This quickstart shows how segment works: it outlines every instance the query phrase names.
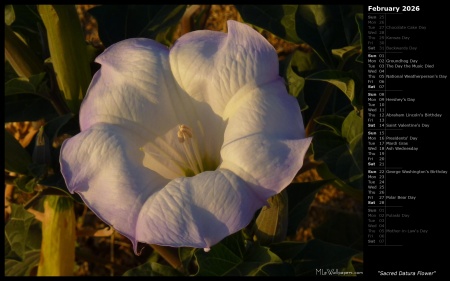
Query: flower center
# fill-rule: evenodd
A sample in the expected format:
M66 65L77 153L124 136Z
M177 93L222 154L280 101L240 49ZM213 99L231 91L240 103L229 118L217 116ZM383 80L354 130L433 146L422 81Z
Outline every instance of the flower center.
M201 156L199 150L197 141L195 137L191 128L183 124L180 124L178 130L177 135L180 145L182 145L185 153L185 158L188 168L186 172L187 176L195 175L201 173L204 169Z

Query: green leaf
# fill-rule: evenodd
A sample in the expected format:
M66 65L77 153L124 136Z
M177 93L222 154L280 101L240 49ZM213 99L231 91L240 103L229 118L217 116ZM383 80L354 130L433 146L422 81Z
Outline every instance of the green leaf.
M10 217L9 221L5 224L5 238L11 249L14 253L10 253L10 256L16 256L19 258L19 262L23 260L25 254L29 228L34 219L34 215L33 215L24 209L23 206L15 204L11 204L12 211Z
M45 124L44 129L46 136L47 134L51 153L51 168L55 171L60 171L59 157L60 147L53 147L56 139L60 136L66 133L70 135L75 135L80 131L79 127L77 115L71 113L62 115L52 119Z
M18 261L22 261L22 257L20 257L17 253L12 250L11 245L6 236L4 237L5 243L4 250L5 256L5 260L8 259Z
M26 243L26 251L33 250L39 250L41 249L42 239L42 223L36 219L34 219L31 224L28 230L28 233ZM38 203L33 206L35 210L39 210L39 205L43 202L39 201Z
M292 68L292 61L291 61L288 66L287 70L286 75L285 74L289 94L299 99L300 105L301 110L304 110L308 108L308 107L304 99L304 94L302 94L302 91L304 87L305 81L305 79L296 73Z
M361 252L357 254L356 254L353 259L352 261L352 265L356 272L362 273L364 270L364 254L365 253Z
M5 24L5 58L10 64L18 75L18 76L27 78L31 76L39 73L44 71L43 64L42 60L38 57L32 49L24 41L11 27Z
M15 15L13 5L5 5L5 24L9 26L10 25L15 21Z
M321 71L307 77L306 79L309 80L323 81L331 84L335 86L340 90L348 97L350 101L353 101L355 94L354 95L355 89L355 82L351 76L351 74L340 71L330 70L324 70L326 71Z
M342 66L346 62L352 57L356 55L359 55L361 51L361 47L358 45L349 45L351 46L347 46L337 49L333 49L332 52L333 55L340 60Z
M27 78L19 77L21 78L16 78L9 81L5 83L5 96L16 94L24 94L22 93L36 94L36 90L33 84L31 84Z
M363 196L362 183L357 183L350 185L352 183L348 183L341 179L331 172L327 164L326 163L322 163L316 167L316 169L320 177L322 178L331 180L330 184L331 184L340 190L353 197L353 198L361 201ZM362 175L358 175L361 177L362 179Z
M299 183L293 183L289 185L287 189L287 193L289 200L288 227L287 231L287 235L290 236L295 234L301 221L307 216L310 206L314 199L317 193L324 185L329 183L329 180L322 180L318 181Z
M30 274L31 270L39 264L40 256L40 250L30 250L32 251L27 251L24 255L23 261L19 261L10 259L5 259L5 276L30 276Z
M295 50L291 55L291 63L292 69L302 77L307 77L312 74L318 71L327 69L327 67L314 52L307 52L300 50Z
M131 269L127 271L122 275L124 276L183 276L182 274L173 268L174 267L164 265L154 262L147 262L137 267Z
M169 46L173 43L172 41L173 29L176 25L180 21L186 10L186 5L163 5L162 7L155 15L152 19L147 25L143 32L141 32L140 36L154 39L159 42Z
M38 179L41 179L47 172L47 165L43 164L40 164L33 161L33 163L29 165L28 169L30 175Z
M354 97L351 103L355 110L361 111L363 109L367 94L364 88L365 86L363 73L364 75L364 65L355 61L351 64L352 69L350 73L351 77L353 77L353 78L355 82L355 86Z
M15 186L16 186L21 190L27 193L30 193L34 191L34 187L36 183L35 177L27 175L22 175L15 179L14 182ZM30 182L34 184L29 184Z
M354 170L350 171L355 174L362 175L363 167L363 120L358 114L355 110L348 114L344 121L342 125L342 136L346 138L349 144L348 148L350 153L353 158L355 166L350 167ZM358 180L362 180L362 176L358 178L352 179L352 181Z
M255 269L265 264L282 263L282 260L267 248L259 245L250 241L245 241L241 231L227 237L219 243L212 247L208 253L200 250L195 252L199 269L196 276L244 276L256 273Z
M286 58L280 62L280 74L286 81L289 94L293 95L299 102L300 107L302 111L308 109L309 107L305 100L305 94L304 90L306 81L304 77L306 77L316 72L320 69L326 67L320 60L318 56L313 52L306 52L299 50L297 50L292 53Z
M340 30L336 29L336 25L340 24L340 14L338 18L336 14L336 7L330 7L326 5L299 5L298 8L295 19L296 30L299 37L313 48L314 50L329 67L335 65L331 54L331 50L343 46L340 44L335 44L340 40L344 39Z
M70 193L65 183L64 179L59 171L58 170L55 174L48 176L41 180L39 182L40 185L58 190L63 192L73 199L77 202L80 203L85 203L77 193L71 194L73 193Z
M128 38L141 37L156 39L159 34L167 31L172 26L178 23L185 11L187 5L104 5L94 7L88 11L98 21L99 36L103 44L107 47L115 43ZM171 40L167 38L167 33L157 39L166 42Z
M279 256L284 260L289 262L295 271L293 275L298 276L315 276L318 272L315 270L323 269L336 270L350 272L354 272L351 259L361 253L359 250L328 242L318 239L314 239L304 243L293 241L285 241L280 243L272 244L270 250ZM346 230L341 233L345 234Z
M60 92L71 112L78 113L81 102L86 93L88 87L92 78L91 73L90 63L86 46L86 42L84 33L80 25L80 20L75 5L38 5L38 11L45 25L47 35L51 61L56 77L57 82Z
M364 61L364 56L363 52L364 48L364 17L363 13L357 13L355 16L355 18L358 28L360 40L361 52L357 58L356 59L357 62L363 63Z
M48 121L58 115L50 101L34 94L16 94L14 95L10 95L5 97L5 106L4 108L5 122L35 121L43 118Z
M75 117L75 115L71 113L67 113L69 114L62 115L55 118L46 123L44 127L45 134L49 137L50 141L53 141L59 134L60 129Z
M363 133L363 118L361 118L355 110L354 110L349 113L345 119L342 124L342 136L347 139L347 142L350 143L354 142L356 138L361 137Z
M31 156L9 132L5 128L5 169L9 171L15 172L21 174L28 174L28 167L32 162Z
M242 257L242 262L230 271L227 275L230 276L237 276L239 275L244 276L251 275L255 274L255 269L268 264L279 264L283 262L279 257L269 250L269 248L261 246L255 243L248 241L249 246L246 251Z
M28 78L16 78L12 79L5 83L5 96L11 100L15 99L20 101L24 97L30 94L39 96L46 100L50 99L49 95L49 91L48 87L46 83L46 73L45 72L33 75ZM18 95L15 97L10 97L13 95Z
M282 263L270 263L262 264L264 265L258 267L248 274L247 276L293 276L295 273L294 269L291 264L284 262Z
M316 118L315 121L316 122L321 125L325 126L333 130L334 133L339 136L343 134L342 133L341 131L343 122L345 119L344 117L337 115L323 115Z
M43 23L37 11L37 4L29 5L25 5L21 4L19 5L13 5L15 16L15 21L11 24L11 28L16 32L20 34L25 40L30 49L34 51L38 57L42 57L42 47L40 28L43 28Z
M245 243L241 233L239 232L236 233L227 237L219 243L211 247L210 251L206 253L200 250L196 251L194 255L196 257L199 269L196 275L199 276L223 276L243 262L243 256L245 252Z
M351 185L362 191L363 186L363 172L364 166L363 168L364 163L363 158L363 135L361 134L354 139L349 145L349 152L354 164L349 169L349 175L351 175L348 180L350 185Z
M283 39L297 44L305 42L310 45L319 56L329 67L334 68L335 61L332 55L332 50L344 47L352 44L357 36L357 27L354 20L356 13L360 13L364 10L362 5L235 5L245 22L251 23L272 33Z
M325 161L326 163L330 162L331 163L338 158L341 154L346 152L346 145L347 143L345 139L331 131L320 130L322 131L317 131L313 133L312 145L314 153L314 159L319 160Z
M11 65L6 59L5 61L5 76L4 81L8 81L12 79L18 78L19 77L14 69Z
M363 250L364 240L364 228L363 213L351 213L346 210L338 209L331 209L327 211L327 220L312 230L314 237L323 241L348 247L361 251Z
M235 5L236 8L245 22L250 23L266 30L287 41L295 43L300 43L302 39L298 37L295 26L297 5Z
M176 33L178 29L178 26L176 25L172 25L166 29L161 31L156 35L154 40L160 43L169 47L173 45L174 38Z
M194 253L195 253L197 249L196 248L186 247L180 247L178 248L178 252L183 268L188 272L192 271L191 270L192 261L194 257Z
M294 69L294 64L298 61L297 57L301 55L295 55L299 52L297 50L289 55L286 59L282 60L279 65L280 71L280 75L284 78L287 85L287 89L289 94L297 98L298 99L301 110L307 109L308 107L304 99L304 95L303 91L305 79L296 73Z
M293 258L292 262L297 276L316 276L318 269L331 270L337 270L343 272L351 272L354 270L351 266L351 260L359 251L351 248L326 242L322 241L317 238L306 243L306 246Z
M44 118L48 118L56 113L54 108L50 101L49 89L47 85L46 73L43 72L35 75L32 75L28 78L14 78L5 83L5 118L7 122L22 121L32 121Z
M42 126L37 133L35 139L35 143L32 155L33 164L35 164L34 168L35 168L32 172L33 175L39 178L44 177L47 173L47 169L51 167L52 161L51 156L51 152L52 146L47 136L44 131Z
M362 138L354 139L360 143L352 144L355 150L350 150L351 146L348 143L345 138L337 135L331 131L325 131L317 131L313 133L313 138L312 145L314 153L314 159L326 162L328 172L334 174L338 178L357 189L362 190L362 179L363 175L360 163L362 160ZM333 178L329 176L325 177L322 178L326 179Z
M254 234L257 238L257 241L262 245L267 245L285 240L287 232L288 222L288 198L287 193L284 189L283 191L269 198L268 202L269 206L264 206L260 211L253 227Z
M283 260L288 261L286 260L291 260L294 258L305 248L307 244L305 243L301 243L297 241L284 241L279 243L275 243L270 246L270 250L278 256Z

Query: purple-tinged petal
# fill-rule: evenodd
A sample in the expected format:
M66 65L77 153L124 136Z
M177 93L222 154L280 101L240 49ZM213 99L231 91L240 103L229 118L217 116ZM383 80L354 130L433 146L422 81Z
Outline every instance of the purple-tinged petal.
M257 194L267 199L285 188L293 179L303 164L305 154L311 142L311 138L306 138L300 109L295 98L289 95L282 81L275 81L262 87L244 88L242 93L236 94L230 101L224 111L224 118L228 118L228 124L225 133L224 142L221 152L223 162L220 167L231 170L251 184Z
M117 126L105 124L98 124L65 141L62 146L60 156L61 170L68 188L71 193L77 192L89 208L100 218L131 240L136 247L136 227L137 219L141 209L148 197L162 189L169 181L153 171L146 168L142 165L144 154L138 149L144 141L131 131Z
M80 126L82 131L98 123L107 123L129 128L136 128L135 133L147 139L147 143L142 145L142 150L145 154L144 165L167 178L173 178L185 175L182 168L185 161L184 151L177 138L178 126L183 124L189 126L195 135L200 153L208 157L217 167L220 161L219 150L223 140L223 132L225 124L221 118L213 113L210 106L205 103L196 101L177 85L170 70L168 58L169 52L168 48L152 40L142 38L125 40L112 45L95 60L102 65L100 69L95 75L88 90L88 94L82 104L80 112Z
M160 191L149 198L142 208L137 225L137 241L177 247L182 246L202 248L208 248L217 243L225 237L240 230L250 222L254 214L266 201L259 201L251 189L247 186L246 182L228 170L219 169L215 171L207 171L192 177L179 178L172 181Z
M136 252L137 242L162 245L195 247L207 249L225 237L245 227L251 220L255 212L265 204L267 199L287 186L301 167L310 139L306 139L300 109L296 100L289 96L278 72L278 62L275 50L262 36L245 24L228 21L228 34L209 31L198 31L186 34L178 40L169 52L164 46L147 39L128 39L111 46L97 59L102 68L95 75L80 111L81 133L65 141L61 149L60 163L65 180L70 191L79 193L88 206L102 219L130 239Z
M168 65L168 58L169 50L164 46L152 40L140 38L125 40L112 45L96 58L96 62L100 63L101 67L94 76L80 110L80 121L81 131L96 123L122 124L124 120L136 123L145 128L153 131L159 135L167 131L170 126L176 124L176 110L171 100L172 95L178 94L181 90L177 88ZM167 122L154 122L163 114L167 114Z
M243 87L249 83L260 85L278 79L278 58L275 50L265 38L248 25L228 20L228 34L205 30L201 30L188 33L178 39L170 51L170 63L175 79L186 92L197 100L206 102L211 105L214 112L221 115L228 101Z

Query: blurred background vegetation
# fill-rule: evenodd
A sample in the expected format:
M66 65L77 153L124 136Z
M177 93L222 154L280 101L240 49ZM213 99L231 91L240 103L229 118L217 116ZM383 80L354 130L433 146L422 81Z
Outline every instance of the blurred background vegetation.
M360 34L362 27L361 6L323 8L311 16L322 17L326 24L310 33L293 33L276 15L282 15L285 19L296 15L297 24L307 26L308 14L302 14L303 9L291 14L290 7L282 6L259 8L249 5L184 5L163 7L154 14L155 22L145 22L146 33L133 32L133 24L139 26L139 19L147 21L148 11L138 6L119 6L75 5L84 40L87 44L87 56L91 75L99 68L92 60L111 44L127 37L149 37L169 46L179 37L188 32L199 29L227 32L226 21L231 19L252 24L274 47L280 59L280 73L287 81L289 92L297 98L301 107L308 135L314 136L313 146L293 183L288 187L290 223L286 240L304 243L318 240L353 249L345 257L351 260L353 270L362 272L363 219L361 153L362 117L362 89L360 80L362 73ZM7 160L6 168L13 166L17 169L5 169L5 275L37 275L44 224L45 197L60 196L72 198L76 233L74 276L118 276L151 261L170 265L153 247L145 247L140 256L134 255L130 241L105 225L75 196L67 194L58 174L58 150L63 140L78 132L77 103L66 103L60 98L48 97L59 82L52 75L47 81L39 72L54 73L56 66L49 63L50 51L44 41L45 19L39 17L36 10L24 5L13 5L16 18L5 24L5 30L9 29L20 35L41 63L37 65L34 73L19 73L13 62L14 54L9 54L10 60L5 61L6 102L5 109L5 135L13 136L17 142L5 147L5 151L15 151ZM12 159L25 151L28 164L32 162L34 170L27 166L22 174L17 168L22 163L14 163ZM333 10L348 18L347 27L335 26L334 18ZM329 38L344 38L345 44L332 42L321 51L317 40L325 41ZM265 9L273 9L269 19L263 17ZM124 10L136 17L132 20L124 18ZM27 77L27 83L23 84L19 77ZM46 143L46 149L41 149L40 143ZM337 28L345 29L342 33L336 32ZM5 36L5 55L7 52L7 41ZM329 34L323 31L330 27ZM171 12L162 13L165 8ZM18 143L24 150L17 148Z

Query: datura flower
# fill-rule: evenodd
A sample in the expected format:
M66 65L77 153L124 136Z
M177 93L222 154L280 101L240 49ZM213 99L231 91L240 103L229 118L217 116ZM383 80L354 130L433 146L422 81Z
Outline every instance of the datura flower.
M79 120L81 132L63 142L60 155L61 170L69 191L78 193L90 209L101 219L132 241L136 254L138 242L165 246L202 248L206 250L227 236L240 230L249 224L258 209L267 204L268 198L282 191L293 179L301 167L311 139L306 137L300 109L297 100L288 94L283 80L278 73L278 58L275 50L263 36L245 24L228 20L228 33L206 30L194 31L181 36L170 49L154 40L141 38L127 39L111 46L95 59L102 66L94 76L80 110Z

